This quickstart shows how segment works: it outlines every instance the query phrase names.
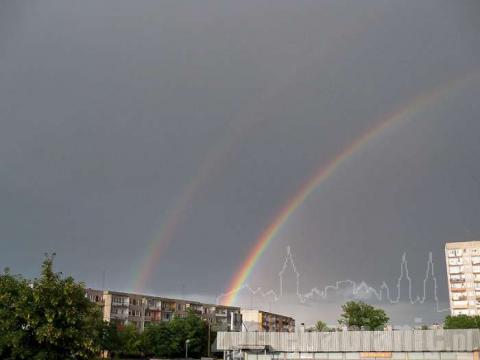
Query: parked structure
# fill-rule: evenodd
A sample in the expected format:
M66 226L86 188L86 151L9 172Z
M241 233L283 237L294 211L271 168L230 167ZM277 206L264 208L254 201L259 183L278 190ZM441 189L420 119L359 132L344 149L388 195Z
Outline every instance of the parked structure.
M217 329L236 331L241 331L242 320L240 310L240 308L236 307L208 304L187 300L173 299L149 295L87 289L87 297L101 307L103 312L103 319L108 322L112 322L121 326L128 324L133 324L141 331L151 323L155 323L163 321L168 321L176 317L185 317L191 311L206 320Z
M382 331L311 332L281 333L249 332L222 332L217 334L217 349L224 352L224 360L310 360L314 359L329 360L383 359L406 360L479 360L480 338L480 330L476 329L466 330L406 330Z
M448 281L450 306L452 315L458 315L462 314L469 315L480 315L480 241L471 241L469 242L459 242L447 243L445 247L446 264Z
M252 310L242 309L241 312L242 317L244 326L242 328L243 331L255 331L278 332L291 332L295 331L295 320L291 317L286 316L268 312L260 310Z

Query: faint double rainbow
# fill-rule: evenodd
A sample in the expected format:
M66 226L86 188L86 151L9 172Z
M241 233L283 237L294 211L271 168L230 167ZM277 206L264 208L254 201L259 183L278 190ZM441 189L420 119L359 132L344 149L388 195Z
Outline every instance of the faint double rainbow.
M133 286L137 292L143 292L162 256L173 239L178 227L184 220L196 196L200 193L200 189L206 184L220 164L226 163L227 155L238 141L242 139L252 127L257 126L265 120L256 106L246 111L242 111L236 120L243 121L232 121L233 125L227 133L207 153L197 172L193 174L186 187L168 210L164 220L148 244L145 254L134 268L133 279ZM340 24L336 30L343 40L345 49L349 49L352 45L348 42L353 40L365 31L367 25L371 25L378 19L382 19L383 8L368 13L367 20L361 23L351 23L347 26ZM264 92L257 101L261 103L271 98L275 98L281 90L294 81L298 72L305 69L293 63L291 73L287 74L273 90ZM328 61L328 57L338 54L342 47L336 43L332 43L330 51L321 54L322 61ZM319 59L313 57L313 64ZM242 124L247 118L247 125Z
M316 171L297 191L285 204L269 224L261 233L249 254L231 280L227 290L220 298L224 305L233 305L239 292L243 287L258 261L272 240L278 233L289 218L300 206L318 187L332 176L338 168L373 139L385 133L386 130L402 120L410 118L413 114L443 99L445 95L449 95L454 90L458 89L468 81L478 76L479 71L473 71L435 88L429 92L421 94L396 111L389 114L346 147L325 165Z

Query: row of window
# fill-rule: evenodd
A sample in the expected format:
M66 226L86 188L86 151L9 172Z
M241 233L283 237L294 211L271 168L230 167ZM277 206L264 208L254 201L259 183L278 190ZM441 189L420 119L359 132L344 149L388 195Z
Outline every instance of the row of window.
M452 311L452 315L456 316L457 315L476 315L477 313L478 312L474 309L453 309Z
M464 272L465 271L465 267L463 266L449 266L449 270L450 274L459 274ZM474 266L476 265L472 266L472 272L475 273L480 273L480 265Z
M462 258L451 258L449 259L448 260L448 264L451 265L461 265L465 263L468 263L468 261L464 261L464 259ZM472 264L480 264L480 256L474 256L470 259Z
M480 255L480 248L474 248L472 249L449 249L447 252L448 256L451 257L460 257L464 255Z

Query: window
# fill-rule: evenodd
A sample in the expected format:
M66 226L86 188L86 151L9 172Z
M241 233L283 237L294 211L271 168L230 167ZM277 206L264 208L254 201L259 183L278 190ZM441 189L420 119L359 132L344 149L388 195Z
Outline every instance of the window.
M457 274L461 272L463 272L463 266L450 266L449 270L451 274Z
M463 263L463 259L461 258L451 258L453 259L449 259L449 264L452 265L462 265Z

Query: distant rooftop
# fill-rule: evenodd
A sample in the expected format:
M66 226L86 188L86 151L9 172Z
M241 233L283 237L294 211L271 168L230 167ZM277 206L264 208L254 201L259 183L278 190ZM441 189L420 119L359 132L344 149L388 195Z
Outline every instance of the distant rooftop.
M480 241L464 241L462 242L452 242L446 243L445 248L448 249L470 248L476 248L480 247Z
M185 303L197 305L220 308L240 310L240 307L222 305L218 304L204 303L200 301L185 299L170 298L156 295L136 293L123 292L119 291L107 290L102 290L90 288L87 288L87 292L88 291L100 292L105 295L109 294L118 296L133 297L140 297L156 299L162 301L168 302Z

